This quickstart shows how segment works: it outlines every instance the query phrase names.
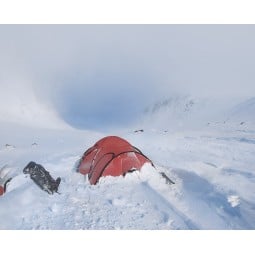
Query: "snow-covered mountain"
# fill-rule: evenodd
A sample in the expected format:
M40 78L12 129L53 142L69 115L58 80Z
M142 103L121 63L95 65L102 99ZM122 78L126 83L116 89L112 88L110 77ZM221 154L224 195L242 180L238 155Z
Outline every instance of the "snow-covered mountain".
M147 122L151 124L156 128L167 129L187 129L204 126L210 121L215 120L218 118L220 110L219 109L222 103L212 99L206 98L196 98L189 96L174 96L164 100L159 101L152 105L146 108L145 113L142 121L145 126Z
M255 97L247 100L229 100L217 98L198 98L190 96L175 96L157 102L146 108L142 119L139 125L142 126L149 126L157 129L174 130L186 130L203 128L212 125L226 125L230 123L230 125L238 125L243 122L254 123L255 121Z
M58 113L50 103L43 100L35 93L34 89L29 86L29 83L25 85L16 84L15 82L7 85L0 82L0 91L0 122L6 122L13 123L13 125L23 125L28 127L49 128L62 129L71 128L61 118Z
M253 97L238 104L234 107L233 107L229 113L229 119L233 121L248 122L255 123L255 97Z

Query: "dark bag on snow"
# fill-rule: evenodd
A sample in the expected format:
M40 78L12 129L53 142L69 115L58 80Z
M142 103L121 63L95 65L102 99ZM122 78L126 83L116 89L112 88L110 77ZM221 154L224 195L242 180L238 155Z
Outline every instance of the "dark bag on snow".
M43 190L49 193L49 194L53 194L54 192L58 192L58 188L61 181L61 178L59 177L55 180L51 177L50 173L44 169L44 167L39 164L34 163L36 162L31 162L23 169L23 173L25 174L29 174L31 179Z

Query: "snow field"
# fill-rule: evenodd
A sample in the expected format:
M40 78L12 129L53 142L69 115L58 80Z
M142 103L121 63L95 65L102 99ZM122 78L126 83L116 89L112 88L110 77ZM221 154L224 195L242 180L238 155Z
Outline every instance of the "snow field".
M84 176L75 171L75 166L85 150L105 135L112 135L73 130L57 131L33 129L33 134L25 129L19 134L15 134L15 138L2 135L1 140L8 144L10 140L13 147L3 146L0 150L1 167L6 166L11 172L14 177L8 187L7 193L0 198L0 229L93 229L97 230L106 229L141 229L145 230L168 229L255 229L255 194L254 190L255 174L254 161L255 147L252 129L241 132L233 128L229 129L209 128L208 129L178 132L166 132L159 130L146 130L142 133L125 132L121 131L116 133L126 139L132 144L137 147L154 162L156 169L149 165L145 165L140 172L134 172L122 177L111 177L101 178L98 185L90 185ZM37 187L30 178L25 176L22 171L28 162L32 160L42 165L50 172L54 179L61 177L59 194L49 195ZM165 172L176 184L168 185L158 172ZM37 145L31 145L36 141Z

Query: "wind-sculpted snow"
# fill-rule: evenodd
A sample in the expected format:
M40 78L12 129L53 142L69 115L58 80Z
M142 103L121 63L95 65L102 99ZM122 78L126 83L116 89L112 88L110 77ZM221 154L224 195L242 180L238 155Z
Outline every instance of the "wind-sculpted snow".
M90 185L86 177L76 172L75 167L83 152L106 134L72 130L58 131L31 129L20 129L20 133L13 134L1 132L0 167L6 167L14 177L7 187L7 193L0 197L0 229L255 229L255 170L254 166L255 144L251 142L255 130L251 126L243 132L237 131L235 126L209 126L199 131L166 132L162 130L154 130L144 129L144 132L121 131L116 134L121 136L137 147L154 162L156 169L149 165L144 165L141 171L128 174L124 177L102 177L97 185ZM40 189L28 178L22 173L23 168L31 160L41 164L47 169L54 178L60 176L62 180L59 189L59 194L49 195ZM173 185L166 184L166 180L158 173L163 171L174 181ZM14 145L5 147L6 144Z

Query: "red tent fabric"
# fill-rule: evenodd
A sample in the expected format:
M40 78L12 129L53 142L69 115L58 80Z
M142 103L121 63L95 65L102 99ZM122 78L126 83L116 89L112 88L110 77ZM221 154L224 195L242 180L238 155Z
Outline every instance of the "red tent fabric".
M4 187L0 185L0 196L4 194Z
M96 184L101 176L117 176L124 175L128 172L135 170L140 170L143 165L147 162L153 164L142 152L133 146L125 140L119 137L115 136L109 136L100 140L92 147L87 150L84 154L78 166L78 170L81 174L88 175L89 180L91 184Z

